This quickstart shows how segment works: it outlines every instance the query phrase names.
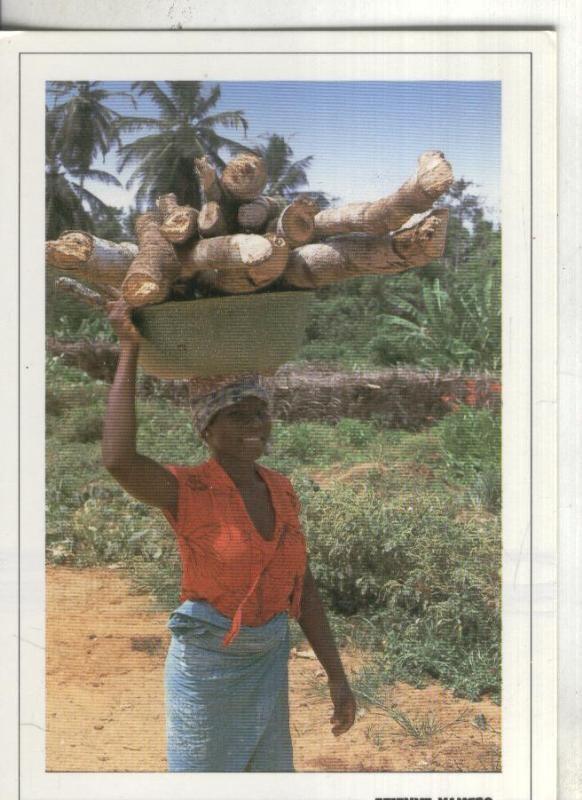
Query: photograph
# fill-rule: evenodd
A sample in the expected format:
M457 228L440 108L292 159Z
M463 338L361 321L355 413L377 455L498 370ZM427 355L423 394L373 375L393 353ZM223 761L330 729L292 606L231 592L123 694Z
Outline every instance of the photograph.
M498 772L501 768L501 354L500 83L492 81L48 81L46 85L46 361L47 769L51 771Z
M4 507L5 713L0 737L12 770L0 779L0 793L16 800L271 799L372 800L473 798L515 800L551 797L556 782L557 346L556 36L550 31L323 31L17 32L3 36L0 61L6 80L2 234L9 268L0 274L3 294L15 300L3 317L7 350L4 449L18 458L3 487L16 490Z

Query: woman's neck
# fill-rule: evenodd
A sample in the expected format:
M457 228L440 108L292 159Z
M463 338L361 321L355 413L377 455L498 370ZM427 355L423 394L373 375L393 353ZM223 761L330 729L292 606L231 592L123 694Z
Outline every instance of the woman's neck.
M242 489L251 487L257 484L258 475L255 462L246 460L244 461L221 454L212 453L212 457L227 473L236 486Z

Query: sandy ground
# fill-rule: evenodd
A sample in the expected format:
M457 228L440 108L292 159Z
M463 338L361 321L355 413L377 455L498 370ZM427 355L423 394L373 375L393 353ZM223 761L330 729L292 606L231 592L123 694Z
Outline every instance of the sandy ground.
M157 612L150 597L131 595L129 583L120 570L102 568L79 570L55 566L47 571L47 770L61 772L161 772L166 771L163 694L163 666L168 639L165 614ZM360 711L354 728L336 740L328 728L331 711L323 671L308 649L292 653L290 664L290 693L291 723L297 771L466 772L487 772L500 770L500 708L486 698L477 704L458 699L436 683L420 691L402 683L387 689L383 697L387 709L395 707L416 724L432 720L432 731L424 738L404 730L386 710ZM360 662L354 653L341 654L349 670L355 670Z

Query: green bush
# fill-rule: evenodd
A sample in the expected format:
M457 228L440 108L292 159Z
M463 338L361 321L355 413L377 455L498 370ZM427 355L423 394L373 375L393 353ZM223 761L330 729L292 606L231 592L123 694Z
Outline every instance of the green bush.
M469 490L469 498L473 506L483 509L492 513L496 513L500 511L502 503L502 477L500 467L488 469L475 478Z
M378 615L368 620L368 630L373 631L373 640L369 636L366 644L373 654L372 659L353 681L353 687L366 704L377 696L378 690L384 685L403 681L418 687L424 687L429 679L434 679L453 689L456 695L475 700L487 692L495 702L500 702L501 682L501 658L500 625L494 625L488 631L483 629L481 638L466 639L462 641L446 638L432 620L419 619L416 624L391 625L385 616Z
M303 463L309 465L336 458L339 452L338 443L334 435L334 426L325 423L309 422L300 422L291 424L276 423L273 428L272 439L273 452L279 461L286 465Z
M349 448L361 448L366 447L373 443L378 437L378 428L374 423L348 418L344 418L337 423L336 428L337 439L343 445Z
M467 406L461 406L459 410L444 417L434 428L440 440L443 458L452 476L462 481L473 480L478 473L499 471L501 463L501 419L499 415L487 409L477 409Z
M300 497L312 568L325 597L334 629L343 636L356 629L364 647L378 654L377 669L382 680L422 681L432 674L464 695L475 696L498 685L500 536L498 518L472 512L471 505L483 505L495 489L481 447L499 421L469 409L467 420L460 411L438 425L417 434L381 429L378 423L344 419L338 423L276 423L273 453L264 463L291 475ZM180 569L174 536L160 512L130 498L102 467L99 441L94 438L103 416L107 387L84 379L80 371L65 367L57 358L47 371L47 392L52 412L46 451L47 562L79 566L120 563L130 572L138 591L149 590L167 610L178 602ZM139 402L139 450L162 462L195 463L207 455L192 429L189 413L164 399ZM358 489L338 483L321 489L310 474L335 471L359 460L376 464L375 470L357 472L365 487ZM470 458L472 479L467 478L465 495L443 479L449 475L446 457L464 474L463 459ZM486 456L494 466L496 457L486 447ZM416 462L429 467L426 478ZM468 448L466 430L472 431Z
M376 334L369 341L369 352L376 362L385 365L399 363L414 364L428 368L448 369L495 370L500 369L501 349L501 304L498 271L481 272L476 264L467 269L470 279L463 275L450 277L448 290L438 279L424 286L418 296L412 300L397 296L393 299L398 312L379 316Z
M85 443L100 441L102 434L103 417L104 413L103 408L85 407L87 408L76 408L68 412L62 422L63 428L63 437L65 441Z
M391 505L369 489L359 491L340 485L324 490L305 484L298 487L302 497L304 527L308 541L311 566L319 586L334 611L345 614L361 614L373 620L374 637L373 649L381 654L380 667L396 679L419 682L429 676L437 677L464 695L474 697L485 691L499 692L498 660L500 643L499 570L501 559L501 540L499 520L480 521L459 517L459 507L448 498L419 494L404 505L396 499ZM472 672L468 667L471 662L476 666Z
M390 504L368 489L356 490L348 486L336 485L331 488L315 490L301 485L304 527L309 544L310 556L322 588L338 611L354 613L369 607L418 615L437 614L440 628L452 626L456 635L465 635L497 601L500 536L496 522L456 521L459 509L448 497L420 494L403 506L397 501ZM450 597L463 597L467 602L466 609L455 616L450 613Z

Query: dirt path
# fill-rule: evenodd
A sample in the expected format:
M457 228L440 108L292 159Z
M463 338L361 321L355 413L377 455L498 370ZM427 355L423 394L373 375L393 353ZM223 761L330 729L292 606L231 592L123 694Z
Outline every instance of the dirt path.
M161 772L166 770L164 730L163 667L167 643L166 614L155 612L150 597L131 595L129 583L118 570L100 568L79 570L60 567L47 570L47 771ZM454 698L451 693L436 684L420 691L400 683L386 692L387 707L395 706L414 722L434 718L438 731L424 740L405 731L388 713L371 711L360 714L354 729L336 740L329 731L330 704L325 691L325 679L316 659L292 656L290 664L291 722L297 771L496 771L500 769L500 708L486 699L477 704ZM351 669L357 664L354 656L346 652L343 659Z

